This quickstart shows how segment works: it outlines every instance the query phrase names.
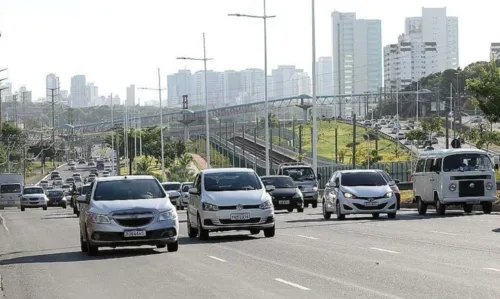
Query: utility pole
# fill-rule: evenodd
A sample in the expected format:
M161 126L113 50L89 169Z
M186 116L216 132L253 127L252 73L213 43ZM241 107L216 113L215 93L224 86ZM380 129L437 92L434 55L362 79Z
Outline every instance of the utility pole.
M17 95L13 95L14 108L15 112L15 127L18 128L18 110Z
M54 94L54 91L58 90L58 86L57 88L49 88L47 89L51 91L51 95L52 119L52 138L51 140L52 146L54 150L54 156L52 159L52 163L54 167L55 165L56 148L55 145L55 98L56 94Z

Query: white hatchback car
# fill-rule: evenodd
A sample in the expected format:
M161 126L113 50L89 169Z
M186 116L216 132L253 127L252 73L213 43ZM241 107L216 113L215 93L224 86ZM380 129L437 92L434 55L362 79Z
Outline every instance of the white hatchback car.
M378 170L344 170L335 172L327 183L325 187L323 198L323 215L325 219L330 219L332 213L336 213L337 220L344 220L346 215L351 214L372 214L373 218L378 218L381 213L387 213L389 219L395 219L397 211L397 200L393 191L387 182Z
M243 168L222 168L218 169L204 169L196 176L193 188L189 189L190 197L187 212L187 227L189 237L193 238L208 239L210 231L248 230L253 234L258 234L263 229L265 237L274 237L275 231L274 209L271 197L268 192L274 191L274 186L264 186L254 170Z

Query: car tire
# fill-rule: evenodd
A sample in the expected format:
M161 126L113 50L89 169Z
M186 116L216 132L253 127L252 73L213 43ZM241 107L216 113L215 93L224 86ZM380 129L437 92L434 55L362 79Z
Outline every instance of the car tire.
M89 241L88 235L87 234L87 239L86 243L87 247L87 254L90 256L97 256L99 252L99 248L96 246L92 245Z
M336 210L337 220L345 220L346 216L345 214L342 214L339 201L337 201L336 204Z
M318 203L316 202L314 203L312 203L312 208L317 208Z
M380 215L380 213L372 213L373 220L374 219L378 219Z
M440 202L439 198L436 195L435 197L435 201L436 213L440 216L444 216L446 212L446 206Z
M482 209L484 214L491 214L493 207L493 203L491 202L487 202L482 204Z
M201 220L201 218L198 214L197 221L197 235L198 239L202 240L206 240L209 239L209 231L203 228Z
M179 241L177 240L173 243L169 243L167 244L167 248L168 252L174 252L178 251L179 243Z
M198 233L198 231L197 229L192 227L191 224L189 217L189 215L188 215L186 223L187 223L187 227L188 235L189 238L196 238Z
M423 202L419 197L417 200L417 210L419 215L425 216L427 212L427 203Z
M305 202L307 203L304 203L304 208L308 208L309 207L309 203Z
M250 232L251 235L255 235L260 233L260 229L251 229Z
M396 217L397 213L395 212L393 213L388 213L387 215L388 219L396 219Z
M43 210L47 210L47 206L45 206L44 205Z
M25 209L26 208L22 207L20 208L23 213L25 210Z
M332 214L331 212L327 212L326 209L326 205L324 200L323 202L323 206L322 204L323 208L322 206L323 216L325 220L327 220L331 219L331 214Z
M275 225L274 225L270 228L268 228L264 229L264 235L266 238L270 238L275 236Z
M87 242L83 241L83 238L80 232L80 241L81 251L85 253L88 252Z
M302 208L297 208L297 212L299 213L303 213L304 211L304 209Z
M156 245L157 250L158 249L162 249L166 247L168 245L164 244L159 244L161 245Z
M464 213L468 214L472 213L473 207L473 205L471 204L464 204L463 207Z
M65 209L68 207L65 205L63 205L62 208Z

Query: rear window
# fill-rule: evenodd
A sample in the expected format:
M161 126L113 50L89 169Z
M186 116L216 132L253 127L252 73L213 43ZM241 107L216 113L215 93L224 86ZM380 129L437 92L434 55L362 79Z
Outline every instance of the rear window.
M161 186L155 179L124 179L122 180L118 180L98 182L94 194L94 201L132 200L137 199L143 199L164 198L166 195Z
M311 167L287 167L283 169L283 175L289 176L295 181L310 180L314 180L316 177Z
M289 177L262 177L264 178L260 178L265 186L271 185L278 189L283 188L296 188L296 185L293 180Z
M86 195L88 192L90 188L90 186L83 186L81 189L81 195Z
M67 178L66 181L74 181L74 179L72 176L71 178Z
M388 184L383 177L379 173L375 172L355 172L351 173L343 173L341 176L341 184L344 186L382 186Z
M51 197L60 197L64 196L64 192L60 190L51 190L47 192L48 196Z
M21 185L19 184L3 184L5 185L1 185L0 189L0 193L21 193Z
M181 184L177 184L173 183L175 184L164 184L162 185L166 192L167 191L176 191L180 189L181 188Z
M24 194L43 194L44 192L43 188L24 188L23 193Z

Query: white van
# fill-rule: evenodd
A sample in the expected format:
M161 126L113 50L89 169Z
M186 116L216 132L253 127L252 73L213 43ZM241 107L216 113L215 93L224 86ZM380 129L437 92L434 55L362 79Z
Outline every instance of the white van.
M444 215L446 210L446 205L458 205L462 206L465 213L472 212L473 205L482 205L483 213L490 214L492 210L492 203L497 200L495 173L492 161L490 157L485 151L477 149L444 149L430 151L421 153L417 162L413 178L413 185L414 197L418 206L418 211L421 216L426 214L428 205L432 205L436 207L436 212L440 215Z
M8 173L10 174L0 174L0 209L4 209L6 207L20 207L20 200L22 195L23 183L23 174L14 174Z

